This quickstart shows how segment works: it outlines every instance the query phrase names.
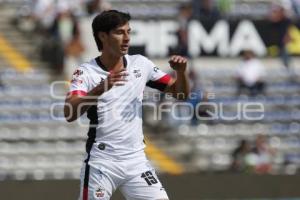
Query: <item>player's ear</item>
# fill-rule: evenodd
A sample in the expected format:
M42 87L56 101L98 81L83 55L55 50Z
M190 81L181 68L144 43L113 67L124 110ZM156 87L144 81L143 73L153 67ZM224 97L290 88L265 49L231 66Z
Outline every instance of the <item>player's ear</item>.
M105 32L99 32L98 35L99 38L102 42L106 39L107 35Z

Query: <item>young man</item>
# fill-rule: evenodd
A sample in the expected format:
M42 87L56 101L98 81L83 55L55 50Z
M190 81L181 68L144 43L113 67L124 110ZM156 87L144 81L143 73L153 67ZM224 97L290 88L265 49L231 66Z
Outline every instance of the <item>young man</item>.
M173 80L170 76L161 71L148 59L140 55L127 56L131 30L129 26L130 15L114 10L110 10L102 13L94 18L92 25L95 40L101 55L87 63L83 63L74 73L70 91L67 97L64 110L65 116L68 122L74 121L85 112L90 120L90 126L86 148L87 154L81 175L81 188L80 199L109 199L114 191L119 188L127 200L167 200L168 196L158 179L153 168L145 156L141 116L139 112L142 102L143 92L146 85L172 94L179 99L185 99L189 92L188 83L185 74L187 60L180 56L173 56L169 62L172 68L176 71L177 79Z

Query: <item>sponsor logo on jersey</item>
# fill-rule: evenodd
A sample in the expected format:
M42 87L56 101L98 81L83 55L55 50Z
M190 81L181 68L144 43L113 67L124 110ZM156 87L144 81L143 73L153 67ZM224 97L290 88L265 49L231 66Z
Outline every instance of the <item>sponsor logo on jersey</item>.
M72 84L82 84L83 82L83 80L77 78L73 78L71 81Z
M78 77L83 74L83 71L78 69L74 71L76 72L73 73L73 77Z

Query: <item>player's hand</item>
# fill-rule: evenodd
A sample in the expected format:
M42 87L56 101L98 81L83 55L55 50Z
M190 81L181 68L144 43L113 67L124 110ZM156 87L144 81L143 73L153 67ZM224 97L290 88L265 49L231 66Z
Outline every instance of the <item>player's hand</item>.
M108 75L106 80L105 80L108 87L108 89L109 89L114 86L121 86L123 85L128 81L127 78L129 74L128 73L126 70L127 69L122 69L118 71L110 71L110 74Z
M174 57L173 55L169 61L170 66L176 71L179 72L184 72L186 70L187 64L187 59L183 57L178 55L174 55Z

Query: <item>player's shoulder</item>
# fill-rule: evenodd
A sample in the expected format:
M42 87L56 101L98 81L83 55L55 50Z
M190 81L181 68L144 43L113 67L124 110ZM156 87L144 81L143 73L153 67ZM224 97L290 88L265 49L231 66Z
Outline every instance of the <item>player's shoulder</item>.
M134 55L127 55L127 59L128 58L130 63L140 67L143 68L150 68L154 65L152 61L146 57L142 55L138 54Z
M136 54L134 55L126 55L126 56L129 60L133 62L133 61L138 62L146 62L150 61L148 58L140 54Z
M79 70L86 73L90 72L94 68L98 68L96 62L95 63L94 59L89 60L91 61L87 61L80 64L74 69Z

